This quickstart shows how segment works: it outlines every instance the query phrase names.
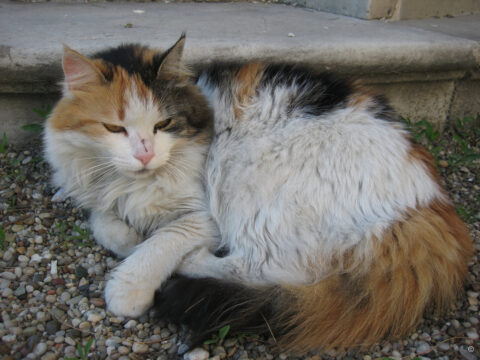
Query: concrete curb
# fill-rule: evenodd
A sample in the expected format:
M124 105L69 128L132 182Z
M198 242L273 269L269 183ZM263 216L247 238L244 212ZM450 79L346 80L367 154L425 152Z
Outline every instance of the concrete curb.
M465 99L455 99L459 94L468 93L473 89L480 99L480 16L389 23L380 21L367 21L305 9L276 4L228 3L215 4L183 3L162 4L156 3L120 3L80 4L40 3L22 4L3 1L0 6L0 109L8 107L8 111L0 110L0 133L6 131L9 138L17 138L12 126L31 121L12 107L22 107L21 98L28 98L30 103L41 102L42 98L55 98L60 77L60 61L63 42L86 54L124 42L139 42L162 48L170 46L182 31L187 31L186 60L190 62L206 62L221 59L258 59L270 61L291 61L309 64L320 69L329 69L360 78L385 92L403 115L418 119L423 116L442 125L448 117L462 116L456 109L460 111L480 111L480 103L473 101L465 105ZM465 83L468 89L461 90ZM17 105L9 106L16 101Z

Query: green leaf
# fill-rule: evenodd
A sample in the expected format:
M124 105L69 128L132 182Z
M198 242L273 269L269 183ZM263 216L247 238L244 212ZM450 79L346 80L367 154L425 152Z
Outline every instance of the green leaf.
M220 339L224 339L230 330L230 325L227 325L223 327L219 330L219 337Z
M32 132L30 133L38 134L43 132L44 128L42 124L34 123L30 123L32 124L29 124L21 126L21 129L25 131Z
M204 343L204 345L215 344L218 342L218 339L211 339L204 341L203 345Z
M3 251L6 247L7 245L6 240L6 236L3 228L1 226L0 228L0 250L2 250Z
M87 343L84 348L85 354L85 359L86 357L86 356L89 352L94 340L92 337Z
M461 158L461 161L464 162L469 162L474 161L480 159L480 154L468 154Z
M84 357L84 351L82 346L79 342L77 345L77 349L78 355L81 356L79 357L83 359Z
M83 236L87 236L89 235L88 230L83 229L78 226L79 225L73 224L73 229L81 235Z
M7 141L6 133L4 131L2 138L2 140L0 144L0 153L6 153Z
M49 103L49 105L45 106L45 109L38 109L34 108L31 110L40 116L44 118L46 118L50 113L52 109L52 107Z

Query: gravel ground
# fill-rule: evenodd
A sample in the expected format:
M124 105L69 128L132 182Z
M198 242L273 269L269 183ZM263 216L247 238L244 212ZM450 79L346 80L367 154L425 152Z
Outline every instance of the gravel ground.
M106 310L102 294L105 284L105 275L119 262L113 255L95 243L88 231L85 213L74 206L70 200L61 203L51 202L51 197L55 191L49 184L50 172L48 166L41 158L40 143L34 142L23 148L8 146L5 153L0 153L0 226L4 234L0 231L0 310L2 318L0 325L0 359L52 359L83 358L77 352L77 346L85 347L90 340L94 339L88 355L89 359L168 359L173 358L196 359L292 359L297 357L274 353L273 340L260 337L227 336L224 340L187 352L187 331L173 324L158 323L151 312L138 319L127 319L114 316ZM453 139L451 131L446 131L442 141L442 151L437 150L440 171L450 195L467 221L475 242L477 253L470 263L466 291L458 300L456 308L441 317L426 317L415 332L402 341L381 343L367 353L348 353L338 358L355 359L396 358L464 359L472 360L480 357L479 323L480 265L479 261L480 243L480 176L479 163L454 164L455 155L462 149ZM480 138L478 134L468 139L479 154ZM322 359L319 354L310 354L304 359ZM325 353L322 358L336 358Z

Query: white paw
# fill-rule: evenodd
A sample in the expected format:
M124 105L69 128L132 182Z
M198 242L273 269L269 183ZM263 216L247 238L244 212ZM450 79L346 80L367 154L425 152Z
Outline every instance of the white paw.
M120 258L126 258L134 252L136 246L141 243L142 239L138 236L134 229L130 229L128 233L124 238L120 238L113 242L113 244L110 249L112 251Z
M105 297L108 310L118 316L137 317L146 312L152 305L154 297L154 288L153 290L147 287L140 287L138 283L133 278L132 281L116 277L114 272L112 279L108 281L105 290Z

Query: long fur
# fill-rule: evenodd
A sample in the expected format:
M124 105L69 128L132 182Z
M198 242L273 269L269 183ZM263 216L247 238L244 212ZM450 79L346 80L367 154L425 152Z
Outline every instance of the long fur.
M319 74L300 66L252 64L243 65L227 64L214 65L200 73L198 83L215 111L215 134L207 162L207 186L212 214L220 229L222 244L230 253L224 258L216 258L203 253L189 261L181 272L193 278L174 279L156 295L160 316L187 324L201 336L227 325L239 332L253 328L273 335L281 348L299 351L361 348L368 347L385 338L401 338L413 330L425 312L432 309L443 310L453 303L461 287L473 249L467 228L456 215L454 208L439 185L431 156L420 146L412 143L406 131L383 99L329 74Z

